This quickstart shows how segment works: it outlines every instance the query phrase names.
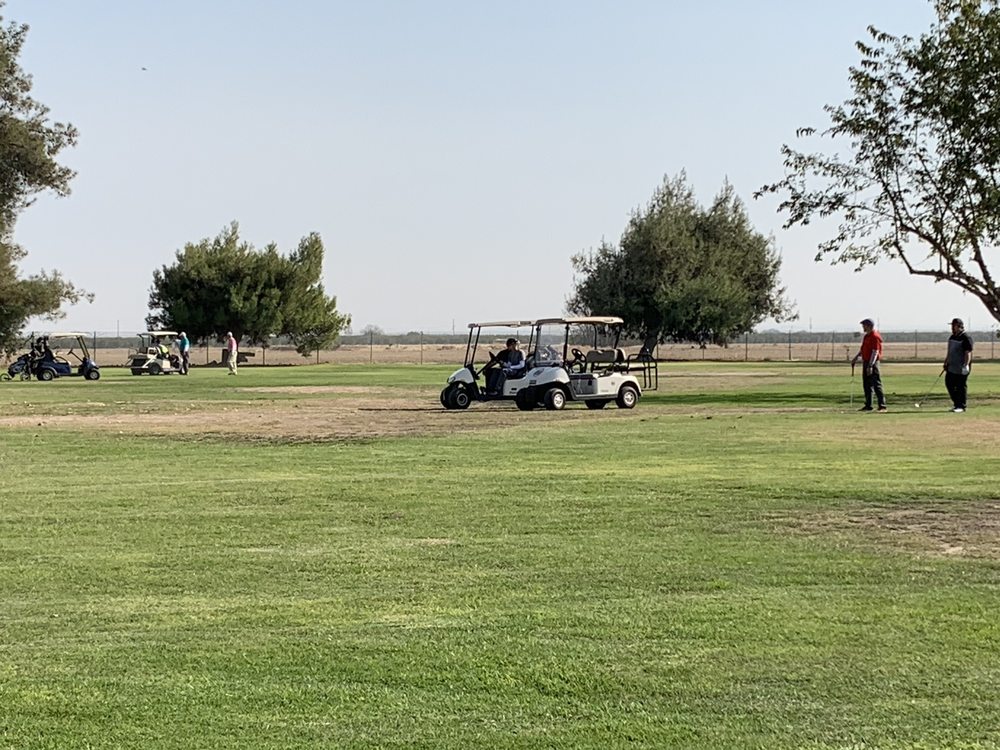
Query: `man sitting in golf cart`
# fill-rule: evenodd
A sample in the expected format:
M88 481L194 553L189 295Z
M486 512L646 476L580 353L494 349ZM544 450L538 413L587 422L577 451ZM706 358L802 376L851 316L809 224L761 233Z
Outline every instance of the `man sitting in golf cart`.
M508 377L520 377L525 371L525 358L523 353L519 348L519 343L516 338L507 338L505 349L498 354L496 358L498 365L487 370L487 392L492 394L502 393L503 385Z

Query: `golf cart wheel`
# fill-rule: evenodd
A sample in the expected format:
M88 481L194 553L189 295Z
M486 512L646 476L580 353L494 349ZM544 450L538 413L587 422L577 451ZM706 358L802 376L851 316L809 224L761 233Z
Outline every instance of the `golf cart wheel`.
M54 373L51 369L45 368L39 370L37 374L38 381L39 380L48 382L54 379Z
M608 401L606 400L586 400L585 403L587 408L592 410L596 410L603 409L607 405Z
M12 377L9 373L5 372L1 373L0 374L0 381L8 381L12 379Z
M635 407L639 398L639 393L633 385L627 384L620 388L616 401L618 408L625 409L631 409Z
M518 409L522 411L530 411L536 408L536 403L530 389L523 389L525 390L518 391L515 396L515 403Z
M440 402L445 409L450 409L449 400L450 396L451 386L447 386L441 391L440 396Z
M561 388L553 387L548 390L545 395L545 407L549 410L560 410L564 408L566 401L566 394Z
M141 368L131 368L131 374L134 376L138 376L142 374L143 372Z
M148 367L147 370L150 375L157 375L161 374L162 369L158 362L151 362Z
M453 408L458 409L467 409L471 402L471 397L467 389L462 387L454 388L449 400Z
M96 369L90 369L85 374L85 380L97 381L100 377L100 371Z

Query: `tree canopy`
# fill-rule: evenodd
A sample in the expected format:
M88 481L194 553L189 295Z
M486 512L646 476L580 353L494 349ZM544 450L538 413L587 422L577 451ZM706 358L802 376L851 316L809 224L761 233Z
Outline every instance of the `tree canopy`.
M637 337L723 343L751 329L766 318L789 319L793 312L777 282L781 262L771 239L753 230L743 205L727 182L708 208L699 206L683 173L674 179L665 179L645 208L634 212L617 246L604 242L594 251L577 254L572 260L576 275L573 293L567 304L571 314L608 314L622 316L629 334Z
M885 258L900 261L911 274L953 284L976 296L998 321L1000 317L1000 296L989 260L996 250L1000 223L1000 11L996 0L936 0L937 20L921 37L895 36L870 26L868 40L856 43L861 61L848 72L853 95L840 105L824 107L831 123L823 129L799 128L799 139L827 138L831 144L820 150L808 152L782 147L786 177L757 191L782 195L779 211L787 213L786 227L826 218L837 225L832 237L819 245L816 259L855 265L859 269ZM837 143L844 144L844 154L836 150Z
M32 78L22 70L18 62L28 29L27 25L4 24L0 15L0 351L10 354L20 345L19 334L29 318L36 316L55 318L61 316L60 308L64 302L75 303L90 296L67 281L57 272L44 272L26 277L20 275L18 264L26 255L26 251L13 242L14 224L19 213L29 206L40 192L51 190L62 196L68 195L72 171L55 161L61 149L76 144L77 133L73 125L49 122L49 109L30 97ZM5 4L0 0L0 11Z
M150 314L146 322L152 328L184 330L195 341L222 337L229 330L238 339L263 345L271 335L288 335L303 355L330 344L350 322L350 316L337 312L335 297L327 296L320 281L324 250L319 234L308 234L287 257L280 254L276 245L271 244L260 250L240 240L238 224L234 222L216 237L188 244L176 254L176 263L154 271L149 301Z

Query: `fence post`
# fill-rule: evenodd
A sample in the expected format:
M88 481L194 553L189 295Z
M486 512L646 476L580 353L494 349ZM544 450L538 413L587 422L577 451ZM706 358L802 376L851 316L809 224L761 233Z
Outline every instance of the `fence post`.
M370 330L369 334L370 342L370 364L373 364L373 342L374 332Z
M423 333L421 330L419 339L420 343L420 363L422 366L424 362L423 353Z
M919 338L918 331L914 330L914 359L919 359L919 348L918 350Z
M748 348L749 332L745 332L745 352L744 361L747 362L748 360Z
M790 328L788 331L788 361L792 361L792 333Z

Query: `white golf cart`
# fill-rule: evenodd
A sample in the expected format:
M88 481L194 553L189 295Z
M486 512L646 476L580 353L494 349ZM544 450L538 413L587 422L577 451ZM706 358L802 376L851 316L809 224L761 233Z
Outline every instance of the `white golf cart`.
M469 334L463 367L456 371L448 378L446 386L440 394L441 404L447 409L467 409L473 400L482 401L513 399L526 382L525 376L531 363L531 335L534 330L534 320L509 320L468 324ZM502 377L501 372L501 363L490 347L495 344L498 350L502 350L508 338L517 338L518 331L528 329L529 335L525 367L520 378Z
M126 367L130 368L132 375L148 374L153 375L180 373L181 364L179 355L173 351L174 342L179 333L172 331L149 331L138 334L140 342L136 351L129 354Z
M581 401L590 409L601 409L613 401L622 409L634 408L642 393L639 380L629 373L629 363L624 353L618 346L623 324L622 318L607 316L540 319L536 321L534 335L536 354L532 369L528 372L525 383L514 397L519 410L531 410L541 405L550 410L561 410L568 401Z

